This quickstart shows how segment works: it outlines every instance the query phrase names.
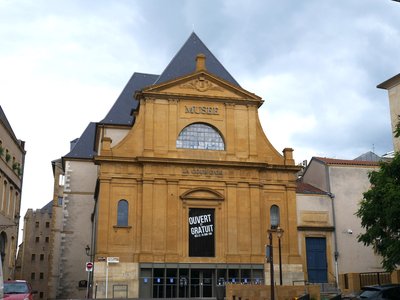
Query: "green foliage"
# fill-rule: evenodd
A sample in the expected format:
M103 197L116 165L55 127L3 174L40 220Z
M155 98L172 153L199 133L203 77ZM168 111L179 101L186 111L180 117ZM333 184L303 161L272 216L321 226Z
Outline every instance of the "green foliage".
M394 131L395 137L398 138L400 137L400 116L398 116L398 118L399 122L398 122Z
M367 232L358 236L358 241L364 243L364 245L372 245L375 251L383 257L382 265L388 271L393 271L400 262L400 154L396 153L394 159L390 162L382 162L379 171L374 171L369 174L369 178L371 185L371 189L363 194L364 197L356 214L361 220L361 225Z

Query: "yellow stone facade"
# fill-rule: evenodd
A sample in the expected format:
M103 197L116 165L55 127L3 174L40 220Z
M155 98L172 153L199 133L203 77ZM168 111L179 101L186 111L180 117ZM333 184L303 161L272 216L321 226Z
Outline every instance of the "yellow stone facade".
M123 286L126 291L123 297L156 296L153 288L151 294L146 294L140 281L151 285L141 274L142 266L165 268L178 267L208 269L225 267L229 269L255 265L262 266L263 279L268 285L269 267L265 260L265 246L268 242L268 230L270 226L270 207L277 204L280 212L280 226L285 230L282 239L282 265L290 280L303 280L302 260L299 254L296 209L296 174L298 167L294 165L291 148L285 148L282 154L276 151L263 132L257 111L263 102L261 98L210 73L205 68L204 55L197 58L197 70L192 74L145 88L133 95L141 103L135 112L135 124L130 130L104 125L98 127L97 134L98 156L94 159L99 168L99 189L97 202L96 249L94 279L94 287L97 283L97 297L112 296L113 286ZM189 256L189 212L191 208L210 209L214 212L215 255L206 257ZM219 133L223 141L223 150L190 149L177 147L177 140L181 132L192 124L206 124ZM128 202L128 226L117 226L118 203L122 199ZM274 237L274 263L278 264L277 237ZM108 264L103 260L109 257L118 257L120 263ZM212 275L212 285L216 285L217 275ZM288 274L295 269L296 273Z

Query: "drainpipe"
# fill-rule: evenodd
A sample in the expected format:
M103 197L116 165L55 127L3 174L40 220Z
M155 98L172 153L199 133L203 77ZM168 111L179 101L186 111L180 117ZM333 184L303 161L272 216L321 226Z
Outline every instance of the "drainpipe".
M337 246L337 238L336 227L335 216L334 201L335 195L329 192L328 195L331 199L332 209L332 214L334 230L334 250L335 268L335 274L336 286L338 287L339 278L338 277L338 260L339 254Z
M329 166L325 164L326 176L328 192L327 195L329 196L331 200L332 210L332 219L334 230L334 251L335 271L335 276L336 286L338 289L339 285L339 278L338 261L339 253L338 249L336 224L335 209L335 203L334 198L335 200L335 196L331 191L331 187L329 170Z

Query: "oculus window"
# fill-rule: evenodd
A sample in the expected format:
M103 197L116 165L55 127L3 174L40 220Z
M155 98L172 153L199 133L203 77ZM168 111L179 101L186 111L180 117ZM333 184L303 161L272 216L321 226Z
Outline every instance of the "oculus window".
M117 218L117 226L128 226L128 201L124 200L120 200L118 203Z
M176 142L176 148L190 149L211 150L225 150L225 147L223 139L220 133L213 127L207 124L201 123L194 123L184 128L180 133Z

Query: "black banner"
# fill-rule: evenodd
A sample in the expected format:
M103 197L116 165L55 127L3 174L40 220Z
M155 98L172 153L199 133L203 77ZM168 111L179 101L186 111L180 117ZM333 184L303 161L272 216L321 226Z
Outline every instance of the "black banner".
M189 227L189 257L215 257L215 238L214 209L190 208L188 221Z

